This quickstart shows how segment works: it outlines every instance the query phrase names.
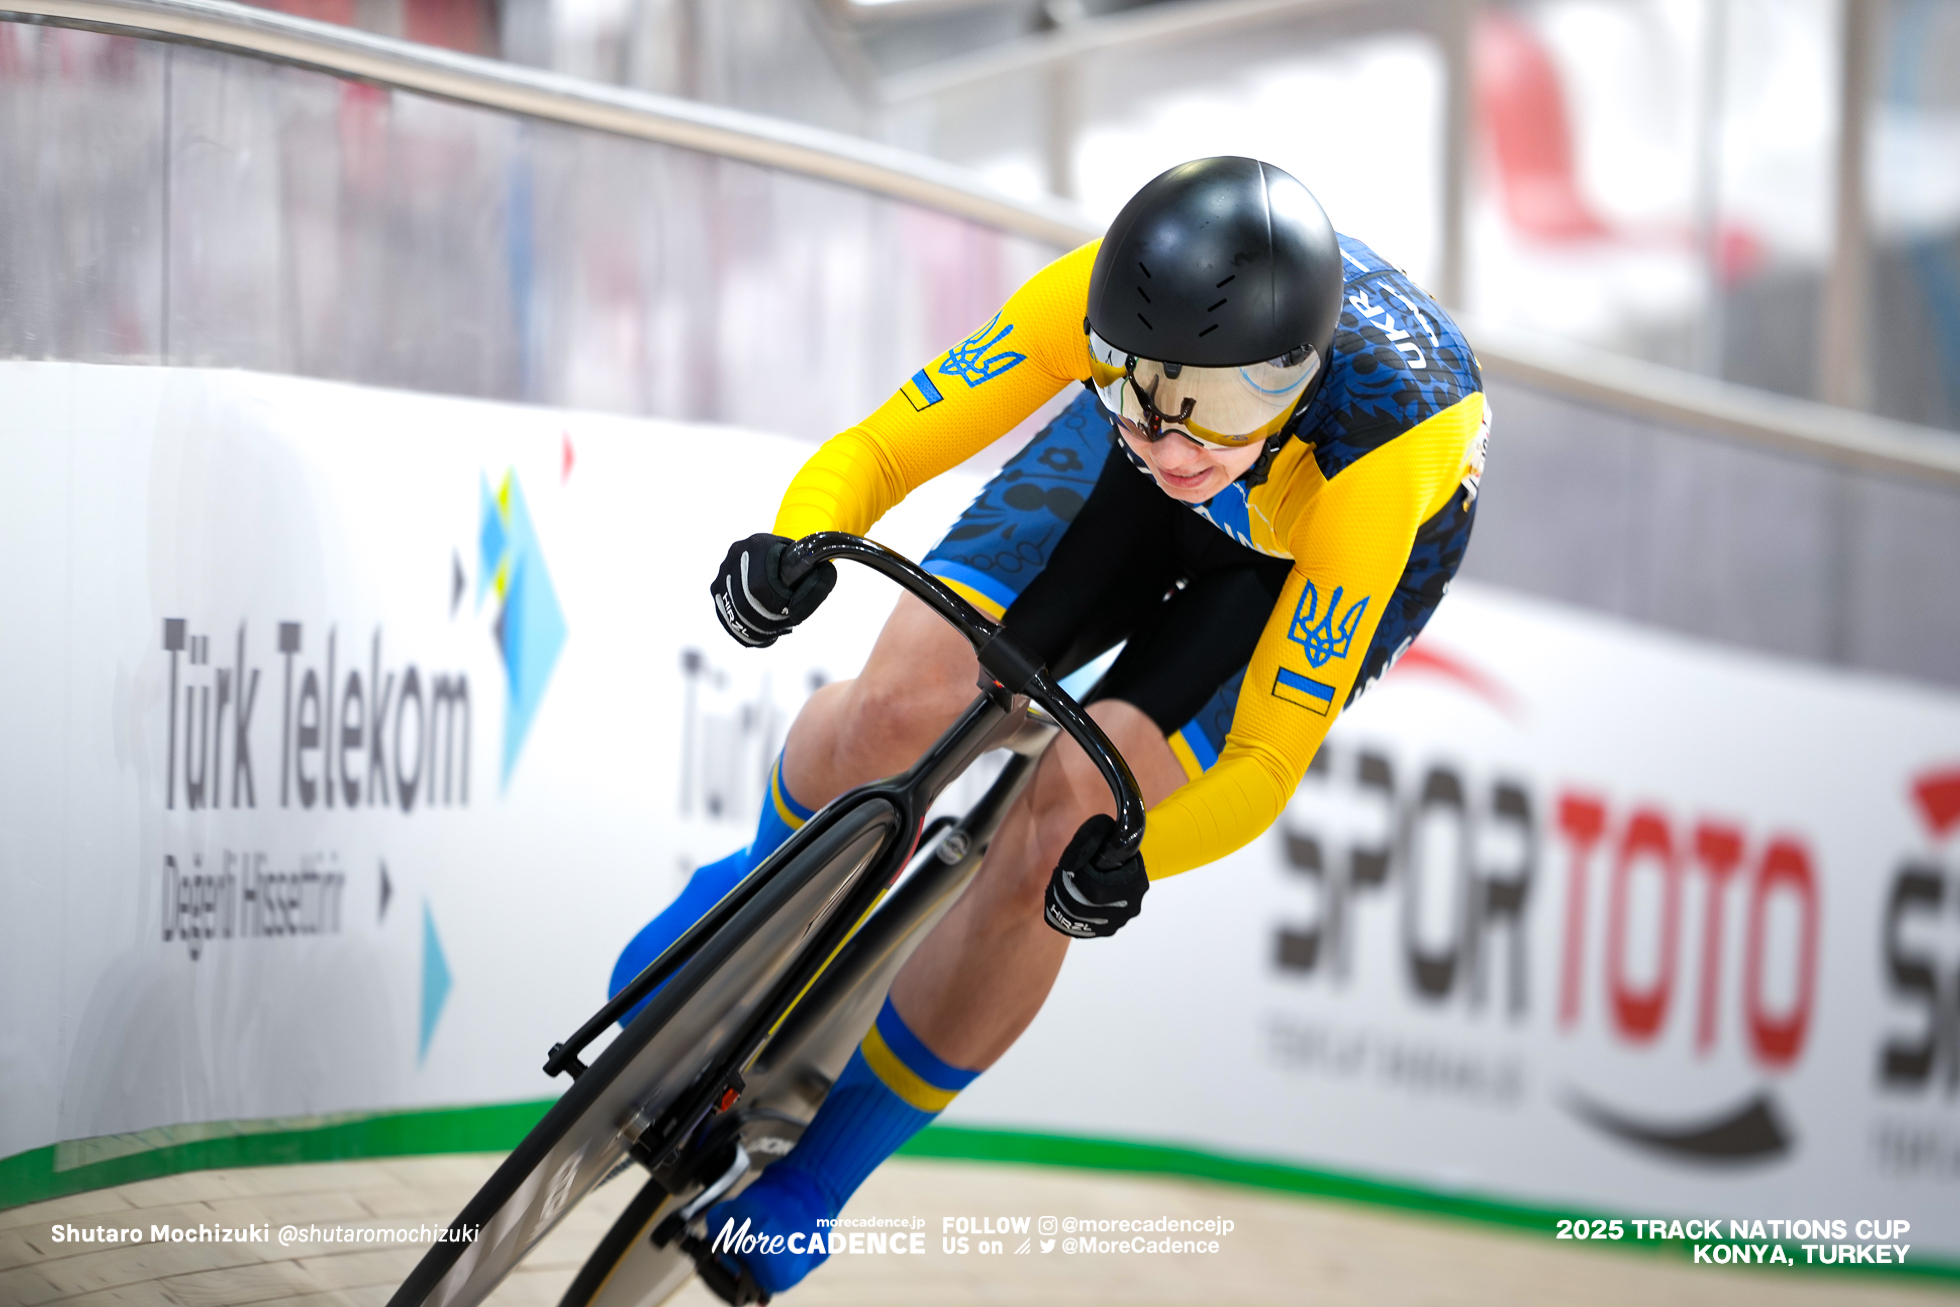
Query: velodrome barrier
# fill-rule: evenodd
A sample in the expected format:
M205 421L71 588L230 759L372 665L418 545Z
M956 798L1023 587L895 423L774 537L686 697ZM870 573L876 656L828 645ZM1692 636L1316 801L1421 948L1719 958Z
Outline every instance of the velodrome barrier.
M599 1001L615 949L678 888L683 870L746 839L764 764L812 683L852 672L892 597L870 577L850 577L812 625L766 653L737 650L712 622L703 587L730 533L764 521L806 446L758 433L218 371L5 362L0 377L0 538L7 555L9 745L0 761L1 889L23 928L0 956L0 1204L181 1165L221 1140L230 1160L277 1160L313 1137L342 1152L384 1151L428 1122L438 1143L552 1095L542 1053ZM1144 916L1118 940L1076 947L1045 1015L921 1149L1188 1169L1523 1220L1584 1216L1910 1221L1908 1270L1960 1272L1950 1087L1956 1051L1939 923L1952 912L1960 802L1960 694L1746 653L1467 583L1395 669L1342 721L1278 827L1220 864L1157 885ZM958 511L976 480L958 472L909 499L878 534L917 554Z
M1078 210L1010 198L946 164L857 138L708 105L609 87L218 0L10 0L0 11L0 170L34 183L8 192L0 248L0 356L54 360L241 367L426 391L723 423L820 440L881 403L915 366L978 325L1043 260L1099 232ZM1960 686L1960 587L1921 584L1922 563L1960 550L1960 437L1761 392L1469 321L1497 413L1489 503L1466 573L1484 581L1767 652Z
M0 886L19 924L0 962L0 1206L200 1165L508 1146L554 1089L534 1068L599 995L613 947L675 891L685 868L745 840L763 764L814 678L849 675L890 599L860 577L796 640L752 658L728 646L699 600L732 521L763 523L807 444L880 402L917 362L973 328L1041 260L1092 231L1068 210L1020 204L901 152L741 115L581 84L212 0L17 0L0 15L0 151L16 187L0 237L0 354L0 409L7 747L0 754ZM1960 458L1954 439L1475 327L1497 416L1483 513L1461 583L1421 645L1343 721L1279 827L1241 854L1154 890L1149 913L1113 947L1076 950L1050 1013L915 1149L1209 1175L1548 1227L1571 1216L1910 1221L1908 1271L1957 1273L1959 985L1945 928L1958 895L1960 590L1938 579L1960 541ZM878 534L917 553L975 486L961 473L909 500ZM51 164L40 140L87 142Z

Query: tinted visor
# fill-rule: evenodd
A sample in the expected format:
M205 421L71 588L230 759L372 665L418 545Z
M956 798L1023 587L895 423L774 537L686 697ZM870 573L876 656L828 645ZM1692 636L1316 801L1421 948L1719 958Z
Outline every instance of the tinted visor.
M1311 346L1303 347L1282 358L1234 367L1183 366L1139 358L1112 347L1092 329L1089 333L1092 379L1102 404L1131 432L1152 443L1173 432L1210 446L1239 447L1278 433L1321 369L1321 358Z

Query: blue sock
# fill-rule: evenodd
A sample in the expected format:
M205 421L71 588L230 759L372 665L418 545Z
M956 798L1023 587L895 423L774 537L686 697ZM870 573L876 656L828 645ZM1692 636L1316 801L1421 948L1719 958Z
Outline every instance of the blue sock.
M736 1198L710 1209L706 1225L711 1244L719 1236L764 1288L775 1294L794 1285L828 1257L828 1226L818 1226L818 1218L835 1218L866 1176L933 1118L980 1073L950 1066L933 1054L907 1027L888 997L876 1020L795 1148ZM746 1222L750 1238L801 1235L780 1251L758 1251L741 1232Z
M609 985L609 996L616 994L686 931L813 814L790 795L782 777L783 759L780 753L770 773L770 785L751 845L717 861L697 868L679 896L635 936L616 961ZM623 1027L645 1006L645 999L620 1019Z

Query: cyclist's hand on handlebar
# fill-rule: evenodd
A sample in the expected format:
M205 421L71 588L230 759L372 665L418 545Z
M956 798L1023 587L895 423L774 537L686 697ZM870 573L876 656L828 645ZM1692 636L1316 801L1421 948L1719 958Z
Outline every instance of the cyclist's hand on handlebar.
M1052 875L1045 896L1044 918L1052 928L1073 938L1109 937L1140 912L1141 901L1150 884L1140 854L1131 854L1112 870L1105 870L1102 864L1118 830L1114 818L1099 813L1085 821L1071 840Z
M732 544L711 587L716 614L729 634L745 646L766 647L808 617L832 590L837 579L834 563L822 562L793 585L783 579L782 556L793 541L773 534L757 534Z

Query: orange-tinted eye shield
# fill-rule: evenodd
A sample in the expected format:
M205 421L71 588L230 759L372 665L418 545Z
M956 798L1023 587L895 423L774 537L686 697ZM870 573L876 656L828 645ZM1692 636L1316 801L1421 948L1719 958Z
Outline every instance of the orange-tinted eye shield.
M1173 433L1185 435L1203 446L1235 449L1266 438L1282 429L1321 368L1321 358L1311 346L1296 350L1283 358L1232 367L1197 367L1144 359L1117 350L1090 329L1091 379L1104 406L1130 431L1151 443Z

